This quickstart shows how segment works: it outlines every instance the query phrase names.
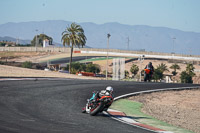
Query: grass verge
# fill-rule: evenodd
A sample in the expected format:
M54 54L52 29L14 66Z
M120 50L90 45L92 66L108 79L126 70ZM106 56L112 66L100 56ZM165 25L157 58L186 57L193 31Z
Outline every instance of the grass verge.
M124 112L126 115L130 117L136 121L138 121L140 123L146 124L151 126L159 128L164 130L169 131L176 133L194 133L194 132L181 128L173 126L167 123L154 118L153 117L143 113L142 111L141 113L141 109L143 105L142 103L132 101L125 99L120 99L122 100L115 101L110 108L113 109Z

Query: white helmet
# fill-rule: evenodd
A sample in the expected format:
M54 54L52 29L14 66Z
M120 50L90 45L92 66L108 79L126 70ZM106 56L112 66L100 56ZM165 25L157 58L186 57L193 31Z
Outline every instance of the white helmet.
M112 92L113 92L113 88L110 86L109 86L105 88L107 89L105 90Z

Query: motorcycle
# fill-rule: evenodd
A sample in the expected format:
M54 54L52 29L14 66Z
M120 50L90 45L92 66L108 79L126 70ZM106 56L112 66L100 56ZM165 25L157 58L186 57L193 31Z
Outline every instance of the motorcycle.
M95 101L92 100L92 101L88 99L87 100L86 106L83 108L82 109L82 113L87 113L93 116L94 116L103 111L107 111L108 107L112 104L113 100L113 97L111 96L102 96L101 98L97 98L97 100Z

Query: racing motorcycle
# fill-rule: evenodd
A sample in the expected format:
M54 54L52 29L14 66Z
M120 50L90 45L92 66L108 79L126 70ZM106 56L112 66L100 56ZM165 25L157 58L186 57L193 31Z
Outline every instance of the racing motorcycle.
M83 108L82 109L82 113L87 113L93 116L94 116L103 111L107 111L108 107L112 104L113 100L113 97L111 96L102 96L101 98L97 98L97 99L96 101L92 100L92 101L88 99L87 100L86 106Z

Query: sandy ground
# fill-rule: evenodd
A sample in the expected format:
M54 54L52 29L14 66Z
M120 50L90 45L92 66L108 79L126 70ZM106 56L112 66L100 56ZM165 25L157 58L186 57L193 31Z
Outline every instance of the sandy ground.
M143 107L142 110L143 112L152 116L158 119L166 122L176 126L191 130L192 131L196 133L200 133L200 89L196 89L192 90L173 91L161 92L157 92L149 94L143 94L136 96L131 97L128 99L135 101L137 101L143 103Z
M51 71L38 70L32 69L23 68L10 66L2 65L0 65L0 77L51 77L66 78L83 79L95 79L100 80L103 78L89 77L83 76L79 76L71 74L57 72Z

